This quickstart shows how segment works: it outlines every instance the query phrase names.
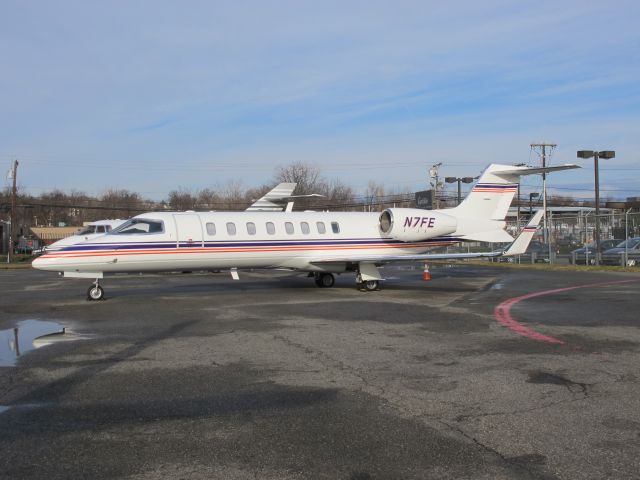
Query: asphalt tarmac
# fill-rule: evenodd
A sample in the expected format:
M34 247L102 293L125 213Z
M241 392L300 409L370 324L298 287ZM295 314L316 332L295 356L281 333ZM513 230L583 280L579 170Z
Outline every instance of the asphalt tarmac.
M85 300L90 281L58 278L55 274L30 270L0 270L0 326L11 344L12 329L28 320L58 323L66 332L45 338L51 344L27 352L0 369L0 479L346 479L627 479L640 478L640 274L565 272L459 266L432 266L432 281L422 282L422 269L386 268L384 288L377 292L358 292L352 276L342 275L332 289L318 289L308 277L280 272L241 273L238 282L225 273L124 276L104 279L105 301L91 302Z

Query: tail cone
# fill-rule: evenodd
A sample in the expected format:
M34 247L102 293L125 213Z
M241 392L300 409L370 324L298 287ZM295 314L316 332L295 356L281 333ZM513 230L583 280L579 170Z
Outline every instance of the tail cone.
M429 271L429 267L427 263L425 261L424 266L423 275L423 279L424 281L428 281L431 280L431 276Z

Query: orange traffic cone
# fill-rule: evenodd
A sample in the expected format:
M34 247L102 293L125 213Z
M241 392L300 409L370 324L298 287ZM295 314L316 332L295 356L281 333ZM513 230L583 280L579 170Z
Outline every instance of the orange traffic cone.
M431 275L430 275L428 263L425 262L424 265L423 275L423 279L424 281L428 281L431 280Z

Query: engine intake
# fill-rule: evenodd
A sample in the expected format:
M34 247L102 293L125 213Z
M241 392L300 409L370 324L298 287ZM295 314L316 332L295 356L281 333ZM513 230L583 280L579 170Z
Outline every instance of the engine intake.
M457 221L454 217L438 212L419 209L395 208L391 208L383 211L379 218L379 228L382 233L396 240L408 242L419 241L453 233L457 228Z

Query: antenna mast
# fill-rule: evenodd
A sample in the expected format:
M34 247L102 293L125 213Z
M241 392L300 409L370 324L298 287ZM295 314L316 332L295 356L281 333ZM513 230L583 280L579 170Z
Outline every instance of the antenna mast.
M15 228L16 214L15 216L16 202L16 195L17 191L16 186L16 181L18 162L17 160L14 160L13 165L11 171L11 177L13 182L12 186L11 203L10 223L9 236L9 247L8 251L7 262L10 263L13 257L14 241L13 237L16 230Z

